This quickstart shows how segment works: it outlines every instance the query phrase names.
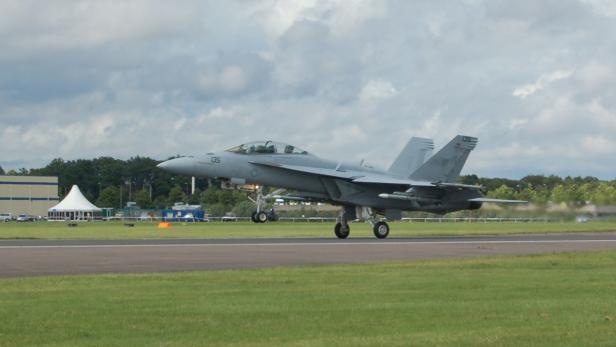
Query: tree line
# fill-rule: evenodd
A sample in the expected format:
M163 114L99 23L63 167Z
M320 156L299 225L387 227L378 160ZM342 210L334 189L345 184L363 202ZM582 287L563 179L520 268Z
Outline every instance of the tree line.
M60 158L54 159L44 167L29 169L9 170L6 175L57 176L59 185L59 195L61 199L68 193L73 185L78 185L85 197L100 207L111 208L124 208L129 201L135 202L140 207L146 209L160 209L167 208L178 202L207 206L208 213L215 215L223 215L230 210L240 215L250 214L254 209L254 205L248 198L245 192L220 189L220 180L196 178L195 192L191 195L191 177L172 174L155 167L160 162L151 158L137 156L126 160L122 160L109 157L101 157L93 159L64 160ZM6 173L0 166L0 175Z
M245 192L220 189L220 182L216 180L196 179L195 193L191 195L191 178L169 173L156 167L159 161L146 157L137 156L126 160L104 157L92 159L64 160L60 158L52 160L49 164L42 168L11 170L5 174L14 175L57 176L59 181L59 194L61 199L67 194L73 184L78 185L86 197L100 207L120 208L126 206L126 202L133 201L141 208L166 208L177 202L203 205L211 215L222 215L226 212L232 211L239 215L248 214L255 208ZM603 205L616 204L616 180L607 181L592 177L567 177L536 175L529 175L519 180L500 178L486 178L475 175L466 175L459 178L459 183L484 186L487 196L496 198L526 200L539 205L544 205L550 202L577 206L591 203ZM5 173L0 166L0 175Z
M561 177L553 175L548 176L538 175L530 175L518 180L498 178L481 178L475 175L460 176L460 183L484 186L487 196L495 198L506 199L526 200L538 205L543 206L549 203L564 204L570 207L589 204L606 205L616 205L616 180L608 181L589 176L585 177Z

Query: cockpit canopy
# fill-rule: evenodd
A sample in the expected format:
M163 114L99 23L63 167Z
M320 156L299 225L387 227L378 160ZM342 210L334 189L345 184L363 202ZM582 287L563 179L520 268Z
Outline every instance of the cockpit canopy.
M256 141L236 146L225 151L234 153L243 154L276 154L299 155L306 155L310 154L307 151L285 143L270 141Z

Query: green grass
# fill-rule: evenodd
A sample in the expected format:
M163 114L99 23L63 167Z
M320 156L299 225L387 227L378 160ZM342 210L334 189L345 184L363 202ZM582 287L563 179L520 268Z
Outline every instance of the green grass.
M124 227L122 222L82 222L75 228L69 228L65 222L52 222L12 223L0 223L0 239L132 239L155 238L229 238L252 237L333 237L333 223L276 223L256 224L248 222L228 223L213 222L209 223L174 223L171 229L158 229L156 223L148 222L136 222L134 228ZM565 232L591 232L616 231L616 222L601 222L579 223L570 222L560 223L544 223L540 222L526 223L419 223L398 222L391 224L391 237L402 236L455 235L502 234ZM351 236L372 236L371 228L366 223L352 223L351 228Z
M361 265L281 268L251 270L125 275L73 276L12 279L0 279L0 346L358 346L615 346L616 339L616 252L589 253L483 258Z

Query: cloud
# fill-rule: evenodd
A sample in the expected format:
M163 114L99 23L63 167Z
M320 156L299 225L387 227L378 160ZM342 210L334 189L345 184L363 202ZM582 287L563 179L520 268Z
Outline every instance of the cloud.
M196 154L252 140L269 138L289 142L323 156L354 161L365 159L376 166L387 167L411 136L432 136L438 148L457 134L479 136L480 142L464 171L490 176L518 177L530 173L592 175L614 179L616 162L605 159L614 148L611 142L616 126L616 43L611 36L616 29L609 2L592 0L416 2L327 0L283 1L278 0L207 2L189 0L176 3L139 0L129 2L80 0L76 1L4 1L0 3L0 124L0 147L4 150L0 163L5 168L40 167L56 156L68 159L109 155L125 158L136 154L162 158L177 154Z
M396 95L398 92L394 86L390 82L386 81L378 80L370 80L363 86L359 94L359 99L365 101L384 99L386 99Z
M556 81L568 78L574 73L574 70L558 70L553 72L549 74L542 75L535 83L525 85L514 89L512 95L523 99L532 94L543 89L548 85Z

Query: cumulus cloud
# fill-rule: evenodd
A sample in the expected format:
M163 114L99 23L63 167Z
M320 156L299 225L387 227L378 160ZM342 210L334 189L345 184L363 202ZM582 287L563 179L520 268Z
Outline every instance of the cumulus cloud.
M563 79L569 78L573 74L574 70L558 70L548 74L542 75L536 82L519 87L514 89L512 95L523 99L532 94L543 89L548 85L556 81Z
M209 2L197 1L76 1L4 1L0 3L0 124L1 165L5 168L40 167L56 156L68 159L106 155L121 157L147 155L162 159L175 154L194 154L228 147L250 140L269 138L288 142L333 159L366 160L377 166L387 167L411 135L433 137L438 148L456 134L477 135L481 142L469 159L465 172L484 175L517 177L532 173L587 175L614 178L616 163L605 159L615 148L612 140L616 125L616 43L611 36L616 28L611 2L598 0L407 2L366 0L288 1L276 0Z
M386 81L378 80L371 80L363 86L361 90L359 95L359 99L366 101L382 99L386 99L396 95L398 92L394 86L390 82Z

